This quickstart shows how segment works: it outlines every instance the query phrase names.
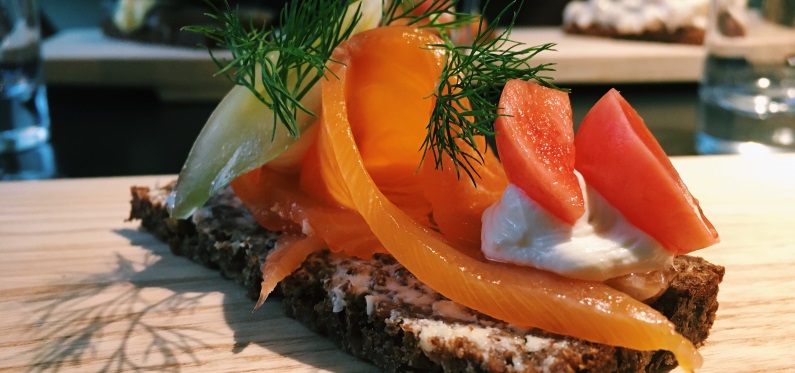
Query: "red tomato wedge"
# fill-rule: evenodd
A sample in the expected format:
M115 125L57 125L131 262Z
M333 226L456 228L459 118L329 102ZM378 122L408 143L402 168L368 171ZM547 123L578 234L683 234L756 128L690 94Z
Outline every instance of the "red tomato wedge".
M655 239L669 251L675 254L683 254L709 246L719 241L718 233L702 212L698 202L691 194L661 147L647 128L642 118L616 90L612 89L599 100L586 115L575 138L575 167L589 184L625 216L628 221Z
M574 173L574 155L575 151L571 107L567 93L530 82L518 80L511 80L505 85L499 103L501 116L495 122L496 139L497 149L509 180L549 212L563 221L571 225L584 214L584 201L578 180Z
M496 318L519 326L534 327L591 341L641 350L671 350L685 370L700 365L700 357L691 342L676 332L672 323L657 311L601 283L572 280L543 271L490 262L466 255L449 244L441 235L418 223L388 199L378 188L368 172L358 148L348 118L349 107L346 96L347 77L350 67L335 64L331 66L335 74L322 84L323 106L321 128L317 139L332 151L328 155L337 165L338 177L348 188L353 204L384 248L421 281L452 300ZM425 33L419 30L403 27L385 27L361 33L351 39L368 34L394 33L402 38ZM353 52L344 43L331 58L345 63Z

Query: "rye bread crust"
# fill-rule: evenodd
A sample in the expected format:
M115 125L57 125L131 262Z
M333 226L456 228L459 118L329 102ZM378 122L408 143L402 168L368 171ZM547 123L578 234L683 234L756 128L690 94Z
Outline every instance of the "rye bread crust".
M215 196L189 220L180 220L170 218L164 201L174 184L170 184L162 187L151 189L147 187L132 187L131 210L129 220L140 220L141 226L159 239L169 244L170 249L173 254L186 257L205 266L219 270L222 276L245 286L249 298L255 299L259 296L262 278L261 264L274 245L278 237L277 233L270 232L259 226L241 202L228 190Z
M703 44L705 35L704 29L695 27L681 27L673 31L662 28L657 30L645 30L641 33L622 33L611 27L595 25L590 25L586 27L580 27L574 24L567 24L562 27L566 33L572 34L605 37L620 39L642 41L648 41L681 44L699 45Z
M389 372L431 371L462 372L645 372L668 371L677 365L673 355L665 351L638 351L587 342L538 330L523 330L490 318L450 301L418 281L389 255L379 255L368 261L322 252L311 255L300 269L281 283L284 313L330 339L342 349ZM132 187L130 220L139 219L143 227L170 245L172 252L219 270L222 275L244 285L253 298L259 294L262 262L279 235L260 228L231 192L225 191L214 198L190 220L175 220L168 217L164 202L170 186L160 188ZM693 256L680 256L675 259L676 275L665 293L651 305L675 323L679 332L699 346L703 344L715 319L718 287L725 269Z

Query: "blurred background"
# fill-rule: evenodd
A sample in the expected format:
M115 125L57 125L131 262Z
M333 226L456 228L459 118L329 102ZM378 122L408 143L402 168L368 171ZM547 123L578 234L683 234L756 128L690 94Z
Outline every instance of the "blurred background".
M10 170L51 158L53 177L87 177L178 173L194 140L217 103L230 86L224 77L211 77L216 69L205 49L163 46L107 39L99 30L107 19L109 6L107 0L39 0L43 16L45 73L51 120L51 141L47 146L0 160L0 169ZM636 64L611 51L611 45L597 40L563 50L565 37L560 30L565 0L525 0L524 11L518 15L520 30L516 35L529 38L528 43L544 37L563 38L560 42L561 55L550 54L544 61L560 61L558 72L550 73L560 85L571 89L575 126L590 108L610 87L617 87L646 120L649 127L670 155L694 154L693 136L696 120L697 72L675 73L700 65L700 48L685 49L681 70L676 59L682 48L669 52L670 45L647 47L651 60L658 54L667 63L657 72L652 65L639 69L648 73L624 78L620 67L606 76L604 71L585 72L576 66L619 66L622 62ZM505 5L500 1L491 1L486 17ZM278 1L266 2L276 8Z

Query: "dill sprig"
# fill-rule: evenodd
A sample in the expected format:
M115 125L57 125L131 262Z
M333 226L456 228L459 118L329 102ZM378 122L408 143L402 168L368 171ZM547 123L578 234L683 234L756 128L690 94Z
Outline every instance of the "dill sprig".
M443 167L444 154L451 160L460 179L462 171L475 183L478 176L474 165L483 162L482 152L488 151L488 141L485 149L479 149L475 140L476 136L490 137L494 135L494 122L499 117L498 104L502 88L510 79L535 80L546 86L557 88L550 82L551 78L539 75L546 71L552 71L551 64L531 65L530 59L544 50L552 50L554 43L529 47L510 39L510 33L515 23L516 13L503 31L497 34L497 25L508 9L515 5L513 0L487 25L481 18L471 45L456 45L448 35L441 33L444 43L432 46L445 49L448 57L434 95L436 102L428 127L428 133L422 145L423 159L429 152L433 155L437 169ZM475 151L470 153L466 147Z
M273 110L274 118L274 135L277 121L284 124L291 135L297 137L300 133L296 118L298 110L314 115L310 110L301 104L301 100L318 80L326 75L328 62L334 49L351 35L361 16L360 8L354 8L351 15L347 14L353 0L338 1L316 0L291 1L280 13L278 29L272 26L254 27L241 24L238 8L231 8L227 0L223 11L208 0L207 2L215 12L206 14L220 23L221 27L189 26L185 30L203 33L231 52L231 60L217 58L210 49L210 55L220 69L217 74L223 74L235 84L246 87L263 103Z
M482 153L490 149L479 149L475 140L477 136L494 136L494 122L498 117L498 102L504 84L510 79L535 80L544 85L554 87L549 78L538 74L551 70L551 64L531 65L530 58L543 51L552 49L555 44L528 47L509 38L517 16L516 11L505 29L498 33L498 24L509 8L513 8L517 0L512 1L488 24L476 14L456 12L457 0L384 0L381 25L400 24L437 29L443 43L428 47L445 49L447 60L435 90L428 95L436 100L428 126L428 134L419 148L424 157L431 152L437 168L442 167L446 155L452 162L459 177L464 173L475 183L478 176L474 165L483 161ZM211 56L220 69L219 74L225 74L233 83L246 87L274 113L274 135L278 121L283 123L293 137L300 135L296 119L297 110L312 114L300 101L316 82L330 72L327 67L334 49L351 35L362 16L360 7L351 15L347 14L355 0L312 0L292 1L281 11L278 30L272 26L259 29L242 25L236 8L232 9L225 0L226 8L223 12L207 0L216 13L207 15L218 21L223 27L187 27L186 30L202 32L232 53L232 60L218 59L210 49ZM457 32L468 32L476 23L478 27L469 45L458 44L451 35Z

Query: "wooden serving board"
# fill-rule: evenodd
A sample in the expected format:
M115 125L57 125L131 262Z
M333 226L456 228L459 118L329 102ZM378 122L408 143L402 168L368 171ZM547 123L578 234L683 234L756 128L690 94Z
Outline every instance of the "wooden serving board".
M214 271L169 253L168 246L138 228L138 223L127 221L130 185L153 186L171 181L175 176L159 176L0 183L0 371L291 371L367 372L375 368L337 350L335 346L282 315L278 302L270 301L255 313L241 288ZM723 237L721 244L698 253L711 261L726 266L726 276L720 292L718 318L706 345L701 349L705 362L702 372L791 372L795 347L795 238L795 154L779 156L745 158L729 156L673 158L681 175Z
M219 70L205 49L167 46L114 39L105 36L96 28L67 29L46 40L43 45L46 81L51 84L152 88L165 100L173 101L220 100L233 85L223 76L212 76ZM621 40L564 34L558 27L516 27L511 38L528 46L535 46L547 43L556 43L555 51L542 52L531 60L532 65L555 62L554 71L549 73L560 84L595 83L599 84L634 83L696 82L700 77L705 53L701 46L696 46ZM232 56L226 51L215 51L220 59Z
M696 82L700 79L706 53L702 46L614 39L602 37L565 34L560 27L520 27L514 29L510 36L511 40L524 43L523 47L537 46L549 43L555 43L554 51L545 51L530 59L531 65L554 63L554 72L547 73L558 83L565 84L587 83L602 84L627 83L647 83Z
M154 90L164 101L218 101L234 86L225 76L214 76L219 69L205 48L195 48L144 43L111 38L106 36L97 28L64 29L43 42L42 49L46 82L50 84L89 86L145 88ZM214 52L219 59L231 59L231 54L223 49Z

